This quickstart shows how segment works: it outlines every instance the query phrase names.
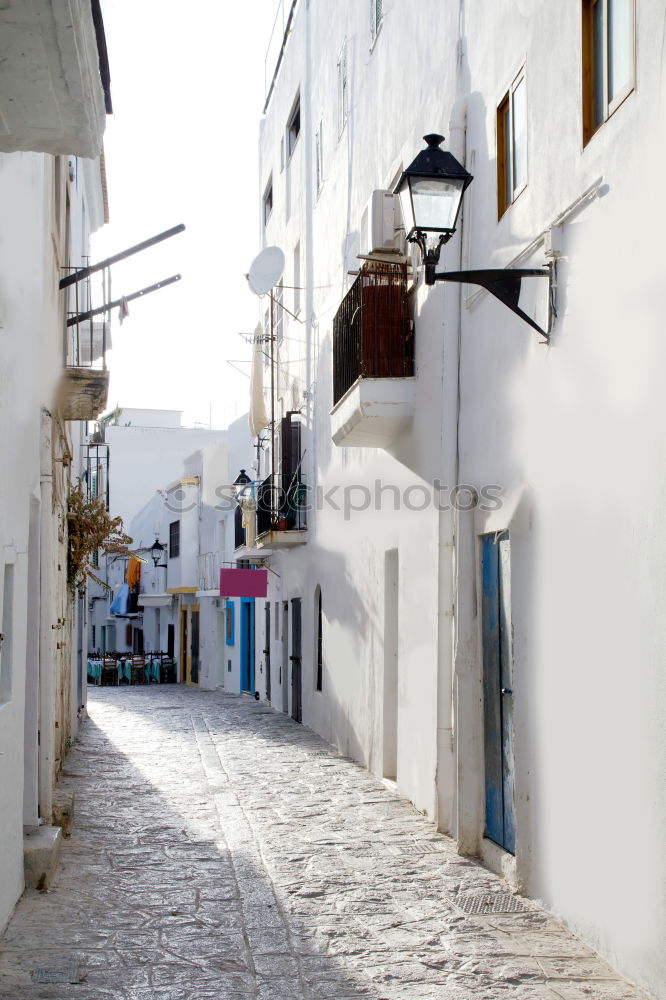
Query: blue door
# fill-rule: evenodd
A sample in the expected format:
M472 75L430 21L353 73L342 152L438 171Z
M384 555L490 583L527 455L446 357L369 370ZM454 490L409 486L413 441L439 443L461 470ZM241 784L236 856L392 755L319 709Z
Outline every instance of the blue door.
M482 620L485 790L485 835L510 853L515 853L514 768L513 745L513 687L510 570L510 548L508 531L482 537Z
M240 673L241 683L241 692L248 692L254 695L255 689L255 605L254 598L241 598L240 612L241 618L241 634L240 651L241 669Z

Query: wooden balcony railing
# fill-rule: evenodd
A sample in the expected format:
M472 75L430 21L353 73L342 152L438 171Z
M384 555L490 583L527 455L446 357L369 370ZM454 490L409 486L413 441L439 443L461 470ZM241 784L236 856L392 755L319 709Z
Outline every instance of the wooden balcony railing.
M333 335L333 396L335 405L359 378L409 377L414 375L414 354L413 325L409 316L407 293L407 265L371 261L365 265L342 302L334 318Z

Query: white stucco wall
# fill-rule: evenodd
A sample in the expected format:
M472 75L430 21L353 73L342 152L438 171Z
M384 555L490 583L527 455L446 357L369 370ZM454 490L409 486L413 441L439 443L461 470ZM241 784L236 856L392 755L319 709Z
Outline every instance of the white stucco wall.
M176 411L165 411L165 426L155 426L154 422L163 411L144 411L136 410L121 411L129 414L130 424L124 426L122 413L118 425L111 424L105 428L105 438L110 450L110 506L113 516L121 516L127 526L149 497L158 489L163 489L173 481L181 477L183 464L187 456L204 445L221 443L226 435L224 431L174 426Z
M54 401L64 362L63 302L57 288L64 260L66 222L71 231L69 262L86 252L88 236L101 198L93 170L87 184L68 180L67 159L61 156L58 166L52 156L15 152L0 155L0 215L3 221L0 236L0 455L4 468L12 472L0 480L0 630L5 636L0 654L0 814L0 927L4 926L23 887L23 827L51 821L51 791L68 746L76 733L78 708L85 702L85 681L79 686L78 629L82 602L68 603L64 514L70 484L80 471L81 429L62 422ZM59 179L62 215L56 218L56 184ZM71 211L67 220L64 210L66 187Z
M478 578L480 535L507 528L510 534L514 651L516 858L506 868L526 893L540 898L627 975L661 998L666 975L658 946L665 929L661 832L665 827L662 650L663 576L661 392L660 254L656 242L665 211L659 174L664 152L663 83L655 37L662 37L663 4L637 5L636 90L582 148L580 8L526 1L443 5L432 0L385 0L382 28L371 50L367 5L341 0L328 4L300 4L260 139L261 190L273 176L273 211L257 242L282 246L286 256L285 285L295 284L290 268L293 246L301 241L303 325L287 316L279 355L278 414L300 408L304 425L304 477L310 488L337 489L338 512L328 503L309 514L307 545L271 557L270 601L302 597L303 721L381 774L384 736L383 670L389 666L385 567L398 565L398 788L457 837L462 852L491 856L484 835L483 733ZM331 322L356 268L361 214L373 189L391 187L432 130L444 133L449 147L474 175L458 235L444 251L441 267L503 267L535 243L520 266L540 266L546 261L538 237L557 220L563 224L556 321L550 348L497 301L463 286L417 287L412 296L416 350L417 405L412 425L387 451L335 448L331 441ZM405 490L435 481L504 488L504 506L492 515L389 509L344 512L344 485L357 505L376 481ZM528 186L497 223L496 112L522 65L526 66L528 99ZM324 691L315 692L314 593L321 585L324 617ZM301 92L301 134L289 166L280 166L280 145L298 88ZM347 38L350 119L338 135L337 62ZM628 879L615 878L619 830L641 843ZM323 186L314 191L314 132L323 125ZM599 179L598 196L572 214L566 211ZM263 648L263 602L257 602L257 650ZM272 635L273 678L282 656L281 640ZM272 703L281 708L281 693L273 682Z

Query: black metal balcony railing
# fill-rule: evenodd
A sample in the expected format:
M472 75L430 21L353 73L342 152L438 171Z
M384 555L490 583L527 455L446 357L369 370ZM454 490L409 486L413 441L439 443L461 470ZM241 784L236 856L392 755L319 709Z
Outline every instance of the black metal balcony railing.
M275 477L269 476L259 486L257 492L256 530L257 537L271 530L304 530L307 525L307 488L299 475L283 476L276 473Z
M107 511L109 510L109 446L104 443L91 443L86 446L85 459L85 466L83 477L87 499L102 498Z
M96 280L94 288L90 275L70 286L67 322L67 350L66 365L71 368L106 369L106 351L111 347L110 326L110 312L102 307L93 308L94 300L108 301L110 297L110 287L109 268L104 268L100 274L95 276Z
M414 375L414 351L413 328L409 315L407 292L407 265L382 263L373 261L365 265L342 302L334 318L333 333L333 393L335 405L359 378L407 377Z

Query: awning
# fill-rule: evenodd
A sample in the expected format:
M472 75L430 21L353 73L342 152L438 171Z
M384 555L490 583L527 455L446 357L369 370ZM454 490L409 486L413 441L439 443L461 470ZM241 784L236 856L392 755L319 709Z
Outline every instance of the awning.
M253 597L258 598L267 597L268 571L259 569L220 569L220 596L229 597Z
M164 593L159 594L139 594L137 602L139 606L151 608L152 607L165 607L171 605L173 599L173 595Z
M266 410L264 397L263 378L264 359L262 330L260 324L255 331L250 384L250 397L249 420L250 433L253 438L269 425L269 419Z

